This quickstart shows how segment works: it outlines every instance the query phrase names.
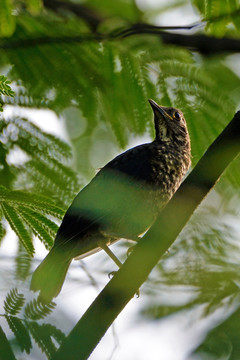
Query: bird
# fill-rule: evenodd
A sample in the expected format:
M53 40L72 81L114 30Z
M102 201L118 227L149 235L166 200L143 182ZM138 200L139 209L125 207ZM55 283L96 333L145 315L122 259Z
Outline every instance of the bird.
M152 225L160 211L168 202L180 185L191 164L191 150L190 139L185 118L181 110L171 107L158 105L153 99L149 100L154 116L155 137L153 141L136 146L122 153L106 164L84 188L79 192L66 212L56 235L53 246L48 254L33 273L30 288L34 291L40 291L39 296L42 301L49 302L60 293L69 267L74 258L83 258L103 249L112 254L108 246L120 239L130 239L136 241Z

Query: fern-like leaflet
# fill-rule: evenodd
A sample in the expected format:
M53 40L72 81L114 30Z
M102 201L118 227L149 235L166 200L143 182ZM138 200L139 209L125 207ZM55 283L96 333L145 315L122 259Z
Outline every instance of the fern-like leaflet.
M0 221L0 244L1 242L1 241L4 237L6 233L6 230L1 220Z
M2 203L1 206L3 210L4 215L9 224L14 232L15 232L19 239L22 243L27 251L32 257L34 253L34 248L33 246L31 234L30 234L26 225L22 220L18 213L14 207L10 206L6 203Z
M6 319L9 327L15 336L18 344L20 345L21 351L25 351L29 354L32 347L31 336L30 338L29 332L25 325L24 326L24 321L14 316L5 316Z
M31 267L32 259L32 258L29 254L24 247L21 242L19 242L17 255L15 259L15 267L16 279L24 281L29 276Z
M8 119L0 119L0 151L4 150L6 154L3 165L7 176L14 176L14 182L15 188L22 189L46 195L53 198L58 201L60 205L68 205L73 196L79 189L79 183L76 174L70 169L72 153L71 148L67 143L56 137L43 131L37 126L26 119L18 117L12 117ZM14 162L10 165L7 157L9 153L20 150L25 156L24 163ZM12 184L7 184L7 187L12 187ZM1 183L6 186L2 179Z
M27 208L21 207L20 211L20 215L21 217L28 225L32 230L35 236L36 235L43 242L46 248L46 249L50 250L53 244L53 240L57 231L57 225L49 219L43 215L39 213Z
M34 321L31 322L28 322L28 326L31 334L35 341L38 345L44 354L45 353L48 359L51 359L53 355L56 351L56 347L52 339L54 338L60 345L66 336L58 329L54 326L49 324L41 324L41 325Z
M11 83L7 78L6 76L2 75L0 75L0 96L3 95L11 97L13 97L15 93L14 92L9 85ZM0 105L0 111L3 111L3 106L2 108L3 102L1 98Z
M45 318L45 317L51 313L54 308L56 304L53 302L51 302L47 304L42 302L38 299L34 299L26 305L24 312L24 316L29 319L33 320L37 320Z
M14 335L17 343L22 351L24 351L29 354L32 347L32 338L33 338L42 351L46 354L48 358L56 351L56 347L52 339L55 339L58 344L61 344L65 336L61 331L51 324L39 324L34 320L39 320L45 318L54 308L56 304L52 302L48 304L43 304L38 298L31 301L24 306L25 302L25 298L23 294L20 294L16 288L14 288L8 293L4 302L4 308L5 312L4 316L10 329ZM20 310L23 314L23 317L19 317Z
M17 315L21 310L22 309L25 302L25 299L23 294L19 294L17 289L13 287L7 295L5 300L4 301L4 309L7 315Z
M12 191L1 186L0 187L0 205L3 213L6 219L31 257L34 253L34 249L32 241L32 235L30 229L40 238L48 249L52 246L54 237L57 230L57 225L45 215L49 215L59 219L61 219L64 214L64 210L54 204L56 203L46 197L33 194L22 191Z

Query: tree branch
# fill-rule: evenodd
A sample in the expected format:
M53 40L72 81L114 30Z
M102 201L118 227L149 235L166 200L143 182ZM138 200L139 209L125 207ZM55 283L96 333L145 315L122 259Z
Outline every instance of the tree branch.
M188 35L177 33L172 33L165 30L190 30L200 25L196 24L180 28L181 27L169 27L163 28L146 24L136 24L129 28L125 30L118 34L118 36L127 37L139 34L147 34L158 35L165 44L170 44L184 47L188 49L193 51L197 51L205 55L208 55L229 52L240 52L240 40L232 38L229 37L217 38L213 36L208 36L203 34L199 35Z
M71 360L76 359L80 360L87 359L112 323L144 282L153 268L158 262L161 257L172 244L189 219L193 212L207 194L213 187L223 172L229 164L238 154L240 150L240 111L235 114L233 119L218 137L212 144L168 204L161 213L157 220L143 238L138 242L133 251L121 268L98 296L76 325L62 345L54 355L52 360Z
M181 27L162 27L145 24L135 24L130 27L125 29L118 29L110 33L90 33L73 36L55 37L46 37L31 38L14 41L0 41L0 49L12 49L25 48L35 46L42 46L50 44L59 44L80 43L92 41L99 41L97 42L112 40L120 40L127 37L145 34L146 35L157 35L164 43L184 47L192 51L197 51L205 55L220 54L218 53L240 52L240 41L237 39L225 37L221 38L217 38L212 36L200 35L188 35L169 32L165 30L189 30L199 25L198 24Z

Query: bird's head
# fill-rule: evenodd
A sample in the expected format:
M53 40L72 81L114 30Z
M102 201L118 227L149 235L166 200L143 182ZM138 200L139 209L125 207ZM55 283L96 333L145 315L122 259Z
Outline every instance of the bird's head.
M154 118L156 137L156 141L160 140L166 142L175 142L179 145L186 145L186 143L189 143L189 136L185 119L182 112L176 108L163 106L158 105L156 102L150 99L149 102L153 110L154 114Z

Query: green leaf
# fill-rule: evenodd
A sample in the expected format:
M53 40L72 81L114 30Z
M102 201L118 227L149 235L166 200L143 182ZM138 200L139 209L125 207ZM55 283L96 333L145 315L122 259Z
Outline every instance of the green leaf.
M34 246L33 248L32 238L27 228L16 210L11 206L5 203L3 204L4 203L1 204L3 211L5 217L12 229L16 234L30 256L33 256L34 252Z
M51 337L55 339L58 343L60 345L64 341L66 337L64 333L60 330L58 329L54 326L50 324L44 324L45 329L46 333L52 334L51 335Z
M26 1L28 11L34 15L38 14L42 9L43 6L42 1L43 0L25 0L25 3Z
M18 128L20 133L19 140L19 146L23 145L23 150L27 151L31 155L32 150L36 153L40 159L42 155L48 156L49 159L61 161L63 163L68 161L72 154L71 147L65 142L61 140L55 136L44 132L37 126L32 123L28 120L24 118L16 117L12 117L5 121L7 126L9 124L14 124ZM35 153L32 153L32 156L35 156Z
M11 0L0 0L0 37L10 37L13 33L15 29L15 18L13 15L13 11L12 4Z
M5 95L5 97L9 97L13 97L15 93L14 92L9 85L11 83L4 75L0 75L0 111L3 111L3 103L5 102L1 97L1 95ZM1 29L1 24L0 27ZM3 99L6 100L5 98ZM1 9L0 11L1 13Z
M75 172L70 168L72 153L71 147L65 142L50 134L45 133L38 127L33 124L28 120L16 117L13 117L6 120L0 118L0 153L2 149L2 165L4 169L8 169L9 173L16 178L15 187L38 192L58 200L60 205L69 204L72 198L79 188L79 182ZM25 159L22 164L15 163L8 165L8 159L9 152L13 151L15 152L20 149L25 153ZM12 187L11 183L6 184L7 180L6 176L0 178L0 183L5 186ZM68 186L66 189L66 182ZM5 149L7 146L7 152Z
M95 9L101 9L101 13L105 15L107 18L118 17L127 21L137 21L138 18L141 13L139 8L135 4L130 1L119 0L113 4L110 0L106 0L104 4L104 7L102 9L102 5L101 0L89 0L84 3L88 6L92 7Z
M240 348L239 344L240 318L240 312L238 308L224 321L209 332L201 345L195 350L194 355L195 355L201 358L207 358L215 360L222 358L234 360L238 360Z
M5 226L4 226L2 221L0 219L0 245L1 243L1 242L4 237L6 233L6 229Z
M193 2L201 13L204 20L206 20L206 30L210 33L214 35L219 37L225 35L229 31L230 25L235 25L237 30L239 30L238 24L239 12L239 5L238 1L234 0L228 0L224 1L218 0L208 0L204 2L200 0L194 0Z
M16 317L10 316L5 316L6 319L8 323L9 327L14 334L18 343L20 347L21 351L25 351L29 354L32 347L31 339L29 333L28 329L25 327L23 321Z
M47 249L50 249L53 243L58 227L54 222L47 217L48 214L55 217L61 219L64 214L64 210L56 206L52 200L46 197L20 191L12 191L0 186L0 204L2 208L4 216L21 241L30 257L34 252L31 233L30 235L29 229L43 241ZM27 263L31 260L24 256L23 263Z
M7 78L6 76L2 75L0 75L0 95L4 95L8 96L13 97L15 93L14 92L9 85L11 83Z
M32 258L27 252L23 246L21 242L19 242L17 255L15 259L16 267L16 279L18 279L24 281L29 276L30 272L31 265L32 261Z
M22 218L28 225L32 230L36 236L38 236L48 250L52 247L53 243L58 227L57 225L46 217L41 214L38 213L27 208L21 207L20 214Z
M51 313L53 309L54 309L56 304L53 302L48 303L48 304L41 302L41 300L38 300L34 299L26 305L24 313L24 316L29 319L33 320L37 320L42 319Z
M25 302L25 299L23 294L19 294L17 289L15 288L11 290L10 291L7 295L5 300L4 301L4 309L6 313L10 315L14 315L18 314L21 310Z
M0 202L6 202L13 206L26 207L35 211L43 213L48 214L57 218L61 219L64 214L64 210L55 205L55 203L50 199L44 196L34 194L21 191L11 191L1 186L0 187Z
M64 340L65 336L62 332L52 325L48 324L43 324L41 325L36 322L28 322L28 327L30 331L32 336L39 347L46 356L50 359L56 351L57 350L55 345L53 341L52 340L53 338L59 342L57 343L60 343Z
M13 105L20 106L24 108L32 108L36 109L37 108L46 109L49 107L50 99L49 99L45 97L41 98L34 98L23 88L19 87L15 89L14 97L5 97L4 99L4 103L8 105Z
M44 158L31 160L23 165L25 166L18 167L20 177L25 175L29 179L33 185L33 191L38 188L41 194L42 193L50 198L54 193L55 199L58 194L60 206L66 203L69 204L74 194L75 196L77 186L76 175L73 171L67 171L58 163L54 161L47 161L46 162ZM68 193L66 190L66 184L68 184Z

